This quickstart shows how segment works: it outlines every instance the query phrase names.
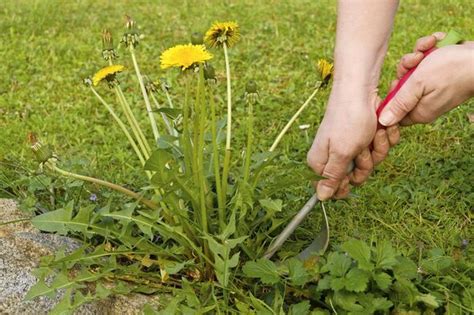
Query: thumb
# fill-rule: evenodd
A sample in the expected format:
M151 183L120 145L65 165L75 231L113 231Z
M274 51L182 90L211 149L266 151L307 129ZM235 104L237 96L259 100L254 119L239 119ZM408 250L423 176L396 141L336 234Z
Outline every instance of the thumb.
M423 87L419 82L414 75L410 77L395 95L388 103L382 112L379 118L380 125L388 126L392 126L396 124L404 118L409 112L413 110L420 100L423 94Z

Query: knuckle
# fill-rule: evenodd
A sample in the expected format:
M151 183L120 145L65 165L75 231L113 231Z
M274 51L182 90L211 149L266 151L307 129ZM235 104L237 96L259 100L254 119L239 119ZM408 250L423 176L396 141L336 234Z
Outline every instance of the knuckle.
M408 102L405 97L401 94L400 94L393 98L395 106L392 107L392 110L398 114L405 114L409 112L411 108L410 107Z

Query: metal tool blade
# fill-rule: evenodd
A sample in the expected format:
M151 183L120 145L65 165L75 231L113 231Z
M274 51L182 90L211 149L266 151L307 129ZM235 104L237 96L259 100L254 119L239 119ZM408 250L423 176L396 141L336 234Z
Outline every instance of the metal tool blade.
M283 244L301 223L309 212L312 210L319 200L315 193L306 203L301 209L293 218L291 221L270 246L265 253L263 257L270 259L275 253L275 252L279 250Z
M320 231L314 239L311 244L298 254L297 258L304 261L313 255L318 254L323 254L327 249L329 244L330 232L328 220L325 208L324 203L320 202L323 214L323 219L324 221Z

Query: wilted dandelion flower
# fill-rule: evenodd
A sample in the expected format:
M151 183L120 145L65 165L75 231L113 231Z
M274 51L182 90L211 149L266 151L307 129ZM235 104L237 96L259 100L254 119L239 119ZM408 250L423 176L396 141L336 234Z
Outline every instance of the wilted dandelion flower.
M230 47L234 45L238 41L240 37L239 27L236 22L215 22L206 33L204 38L206 43L212 47L218 46L222 46L224 42L225 44Z
M172 67L178 67L184 70L189 68L194 65L199 64L211 59L213 56L206 49L204 45L198 45L188 44L186 45L178 45L168 49L161 54L160 58L161 64L161 68L164 69Z
M125 18L125 22L126 30L122 38L121 42L125 44L126 47L135 47L138 45L140 37L137 26L136 22L130 16L126 15Z
M323 85L329 84L328 83L332 76L333 70L333 64L328 61L325 59L319 59L317 63L317 68L321 78Z
M102 42L103 46L102 55L105 60L112 60L117 58L118 56L114 48L112 35L110 31L106 29L104 29L102 33Z
M126 68L122 65L111 65L101 69L95 73L92 79L93 85L96 86L103 80L108 80L106 81L110 83L116 80L115 79L116 74L121 72Z

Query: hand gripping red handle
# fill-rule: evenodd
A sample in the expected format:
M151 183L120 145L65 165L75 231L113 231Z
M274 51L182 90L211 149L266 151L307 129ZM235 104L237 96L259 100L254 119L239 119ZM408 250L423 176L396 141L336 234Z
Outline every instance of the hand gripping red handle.
M378 117L379 119L381 113L388 103L392 99L405 83L408 79L414 72L416 70L417 66L408 71L399 81L395 88L391 91L379 105L376 111L377 123L377 130L381 129L385 129L386 127L382 125L378 122ZM424 58L426 57L435 50L444 46L457 44L462 41L460 35L454 31L449 31L445 38L437 43L436 46L425 52L424 53Z

